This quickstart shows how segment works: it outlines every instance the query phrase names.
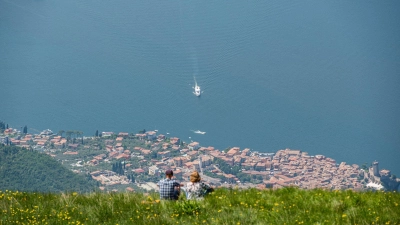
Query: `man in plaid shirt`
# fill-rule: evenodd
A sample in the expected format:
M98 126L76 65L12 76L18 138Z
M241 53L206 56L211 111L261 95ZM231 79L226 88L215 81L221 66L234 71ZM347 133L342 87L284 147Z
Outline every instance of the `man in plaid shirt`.
M166 174L166 178L160 181L159 181L157 185L159 186L160 198L162 200L177 200L179 197L180 192L180 188L181 184L180 184L175 180L172 179L173 175L173 171L172 170L168 170L164 173Z

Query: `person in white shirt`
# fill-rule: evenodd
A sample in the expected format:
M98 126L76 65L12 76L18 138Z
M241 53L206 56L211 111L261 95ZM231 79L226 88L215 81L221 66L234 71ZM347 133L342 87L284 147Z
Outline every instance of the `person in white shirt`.
M186 195L187 200L199 200L203 199L205 195L214 190L210 186L202 182L199 173L196 171L194 171L190 176L190 182L188 182L184 188Z

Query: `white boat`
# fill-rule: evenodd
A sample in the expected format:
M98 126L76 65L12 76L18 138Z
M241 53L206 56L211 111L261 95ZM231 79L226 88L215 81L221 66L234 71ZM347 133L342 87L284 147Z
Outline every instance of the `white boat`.
M198 130L192 132L195 132L193 133L200 134L205 134L206 132Z
M198 86L197 82L194 76L195 83L194 92L193 92L196 96L200 96L201 94L201 90L200 86Z

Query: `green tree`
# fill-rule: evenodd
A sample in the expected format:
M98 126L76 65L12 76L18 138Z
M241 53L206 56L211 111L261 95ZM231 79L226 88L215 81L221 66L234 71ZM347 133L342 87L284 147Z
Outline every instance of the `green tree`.
M2 131L6 129L6 126L4 122L2 121L0 121L0 131Z
M368 165L366 161L363 165L362 163L361 169L362 169L366 171L368 171L368 169L367 165Z
M97 138L99 135L99 134L98 130L96 130L95 135Z
M80 135L81 139L83 145L83 132L81 131L75 131L77 139Z
M74 131L69 130L67 131L66 132L66 136L68 141L72 140L71 139L71 136L73 132Z
M64 130L59 130L57 134L62 137L65 132Z
M27 134L27 130L28 130L27 126L25 125L23 129L23 133L26 134Z

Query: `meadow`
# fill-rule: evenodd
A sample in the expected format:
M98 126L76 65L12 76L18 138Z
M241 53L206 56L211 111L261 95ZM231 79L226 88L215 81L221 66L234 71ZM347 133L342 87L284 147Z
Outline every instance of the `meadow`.
M187 201L183 195L179 201L160 201L157 193L146 194L138 193L100 193L80 194L76 192L55 194L51 193L31 193L5 190L0 192L0 224L120 224L400 224L400 194L396 192L368 192L316 190L303 190L293 187L274 190L264 190L250 189L244 190L234 189L217 189L201 201Z

